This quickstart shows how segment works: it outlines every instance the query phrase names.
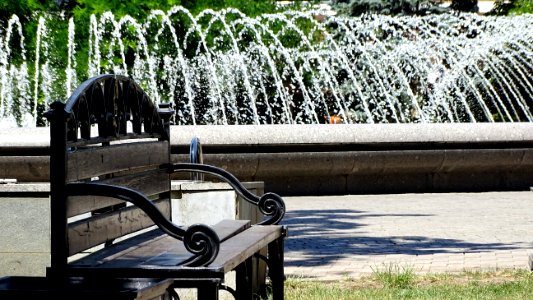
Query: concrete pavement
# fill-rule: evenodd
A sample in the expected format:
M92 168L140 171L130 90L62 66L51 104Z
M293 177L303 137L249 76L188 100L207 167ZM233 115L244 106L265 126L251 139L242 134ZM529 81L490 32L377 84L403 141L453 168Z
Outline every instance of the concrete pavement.
M427 194L365 195L298 197L285 197L287 213L283 223L290 228L285 250L285 272L290 277L305 277L323 280L334 280L342 278L369 275L375 270L383 270L389 266L408 267L419 273L433 273L483 270L528 268L528 255L533 252L533 215L529 209L533 201L533 191L517 192L457 193Z

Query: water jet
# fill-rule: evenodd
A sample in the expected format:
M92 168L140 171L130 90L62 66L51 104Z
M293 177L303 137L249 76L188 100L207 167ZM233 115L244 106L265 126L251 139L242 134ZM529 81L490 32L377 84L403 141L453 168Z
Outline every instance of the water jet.
M175 7L167 12L153 11L146 20L137 20L129 16L118 18L110 12L90 18L87 56L80 55L79 42L74 34L76 20L68 19L68 45L53 45L53 32L47 27L52 20L44 16L39 19L36 45L26 45L18 16L13 16L0 34L0 113L2 126L35 126L40 120L39 111L54 99L67 99L71 91L84 79L103 73L111 73L132 76L156 102L174 102L178 110L175 125L313 124L324 123L325 117L340 115L345 123L530 122L533 118L530 107L533 93L533 79L527 75L533 73L533 24L531 16L493 17L473 14L453 15L405 16L397 17L374 15L352 18L331 17L315 18L320 12L288 12L249 18L233 8L220 11L206 10L195 17L182 7ZM55 68L50 53L55 48L63 50L68 61L66 68ZM80 57L88 57L86 70L80 70ZM27 48L35 47L34 57L29 57Z

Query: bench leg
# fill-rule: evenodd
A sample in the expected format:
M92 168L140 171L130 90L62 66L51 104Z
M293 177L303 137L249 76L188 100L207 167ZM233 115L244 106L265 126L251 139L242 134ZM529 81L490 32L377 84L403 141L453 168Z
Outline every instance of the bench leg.
M220 282L216 280L212 280L214 281L204 281L199 285L197 289L198 293L198 300L218 300L219 298L219 292Z
M236 299L241 300L252 299L252 267L253 269L252 261L252 257L251 257L239 265L236 269Z
M284 299L284 282L285 278L284 271L284 238L283 236L269 244L268 248L269 270L269 274L272 285L272 294L273 300L280 300Z

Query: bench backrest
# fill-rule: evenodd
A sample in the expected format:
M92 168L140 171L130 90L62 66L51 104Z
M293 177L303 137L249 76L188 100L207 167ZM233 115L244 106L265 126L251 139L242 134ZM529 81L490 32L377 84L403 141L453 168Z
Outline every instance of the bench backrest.
M46 115L50 122L51 148L50 174L51 188L51 267L48 271L61 274L70 257L98 245L104 244L154 225L151 219L140 209L115 198L99 196L68 196L66 189L69 183L97 182L116 185L133 189L142 193L149 197L166 218L170 219L170 173L160 166L170 163L169 120L172 114L170 107L159 109L136 83L127 77L115 75L101 75L86 81L76 90L66 103L56 102L51 105L51 109Z

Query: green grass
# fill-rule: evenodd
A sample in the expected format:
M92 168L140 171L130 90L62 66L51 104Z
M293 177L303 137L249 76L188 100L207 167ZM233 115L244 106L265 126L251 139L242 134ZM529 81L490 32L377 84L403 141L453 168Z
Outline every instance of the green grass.
M343 280L327 282L315 280L290 278L285 283L285 300L319 299L329 300L348 299L472 299L533 299L533 276L531 272L524 270L508 270L485 272L465 272L460 274L416 275L412 268L390 265L380 269L376 269L371 276L354 279L347 278Z
M382 268L377 268L373 269L373 277L385 287L388 288L397 288L402 289L411 288L414 282L415 278L415 274L413 269L409 266L401 266L394 264L384 264Z

